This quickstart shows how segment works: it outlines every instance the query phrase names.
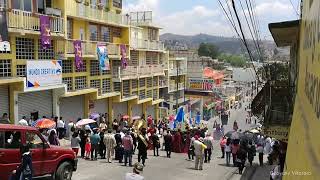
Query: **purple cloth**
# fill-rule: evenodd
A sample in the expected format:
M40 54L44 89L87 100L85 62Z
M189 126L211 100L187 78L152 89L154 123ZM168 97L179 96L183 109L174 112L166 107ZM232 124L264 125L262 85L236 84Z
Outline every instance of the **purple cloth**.
M127 50L125 45L121 44L120 46L121 54L121 65L124 70L126 68L128 64L126 56L127 56Z
M41 45L43 49L45 49L50 48L51 44L51 38L50 21L49 17L44 15L40 15L40 31Z
M73 43L74 47L75 61L75 65L77 70L80 70L81 69L83 64L82 57L82 52L81 41L79 40L75 40Z

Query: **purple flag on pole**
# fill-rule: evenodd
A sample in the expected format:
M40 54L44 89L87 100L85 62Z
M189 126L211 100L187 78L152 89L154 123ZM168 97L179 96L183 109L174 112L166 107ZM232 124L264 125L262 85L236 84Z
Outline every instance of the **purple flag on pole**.
M75 40L73 43L74 47L75 61L75 65L77 70L81 69L83 64L82 58L82 54L81 41L79 40Z
M127 56L127 50L125 45L121 44L120 46L121 56L121 65L124 70L126 68L128 64L126 56Z
M41 33L40 31L41 45L43 49L45 49L50 48L51 44L51 37L50 39L51 35L50 24L50 20L48 16L40 15L40 29Z

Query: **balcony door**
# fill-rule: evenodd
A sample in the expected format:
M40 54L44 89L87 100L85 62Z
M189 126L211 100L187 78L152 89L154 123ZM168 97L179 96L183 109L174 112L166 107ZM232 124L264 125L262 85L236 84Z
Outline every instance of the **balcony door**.
M12 0L12 9L19 9L25 11L32 12L32 0Z

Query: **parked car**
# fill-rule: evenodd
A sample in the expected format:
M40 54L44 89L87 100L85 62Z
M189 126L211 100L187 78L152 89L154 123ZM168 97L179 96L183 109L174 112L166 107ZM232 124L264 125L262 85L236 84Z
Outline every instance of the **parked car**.
M46 176L50 176L56 180L70 180L72 176L73 171L76 171L77 167L77 159L75 154L69 147L69 149L57 146L49 145L47 141L43 137L40 133L38 129L32 127L15 125L5 124L0 124L0 180L7 180L15 169L20 165L21 161L20 146L23 144L29 146L31 152L33 168L33 177Z

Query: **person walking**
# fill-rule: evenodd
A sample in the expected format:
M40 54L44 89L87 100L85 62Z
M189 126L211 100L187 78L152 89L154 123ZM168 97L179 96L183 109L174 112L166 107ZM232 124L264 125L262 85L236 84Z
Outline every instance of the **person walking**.
M239 169L239 174L242 174L245 164L247 156L246 146L245 144L241 144L241 145L238 151L237 152L237 157L236 161Z
M114 134L115 141L116 139L115 155L115 160L118 160L120 164L121 163L122 163L123 158L122 149L122 138L120 132L120 130L117 130L115 136Z
M129 165L131 168L132 164L132 156L133 144L133 140L130 134L130 131L128 130L127 129L126 134L122 139L122 142L124 150L124 165L126 166L129 160Z
M153 145L154 156L159 156L160 141L158 136L155 132L152 137L152 141Z
M78 131L80 132L79 135L81 140L80 144L81 154L81 158L84 158L85 156L85 149L86 143L88 136L86 132L84 131L86 130L81 129L83 130ZM91 148L90 149L91 151Z
M204 140L204 146L205 144L207 148L204 151L205 158L204 163L210 163L213 146L213 142L212 144L213 139L210 134L211 133L207 133L207 134Z
M137 145L137 138L135 133L131 131L131 136L133 140L133 150L132 154L135 154L136 149Z
M264 152L264 148L262 144L260 142L257 146L257 149L256 149L258 153L259 159L259 165L262 166L263 166L263 160Z
M225 153L225 149L226 141L227 141L225 136L223 136L220 141L220 146L222 155L221 158L224 158Z
M144 178L141 174L143 171L143 165L140 163L138 162L134 164L133 168L133 172L131 173L126 173L125 178L125 180L144 180Z
M98 135L96 130L94 130L92 135L90 136L91 148L91 160L97 160L97 156L100 139L100 136Z
M74 132L71 139L71 147L74 152L75 152L76 156L77 156L79 151L81 139L78 137L78 132Z
M233 143L232 142L231 149L233 160L233 165L236 166L236 163L237 153L240 147L239 144Z
M247 150L248 148L248 160L250 164L251 167L252 165L252 163L254 159L254 157L256 154L256 150L255 145L251 142L253 141L249 141L249 144Z
M203 165L204 149L208 148L203 144L203 138L198 138L198 136L196 136L195 139L194 143L195 153L195 169L198 170L203 170Z
M230 164L231 150L231 140L232 139L228 138L226 143L225 148L226 161L226 165L229 166Z
M113 134L112 133L112 129L108 129L108 131L106 135L105 133L103 140L106 147L107 161L109 163L111 163L112 158L110 157L112 157L114 153L114 149L116 146L116 141Z
M106 159L106 147L104 143L104 137L105 129L101 129L103 130L100 130L99 136L100 136L99 148L99 152L101 159Z
M57 120L57 130L59 139L62 139L64 136L65 124L63 120L62 121L62 117L61 116L59 120Z
M147 157L147 152L148 142L148 138L146 134L146 130L144 127L141 131L141 133L138 137L138 161L139 163L142 159L142 163L144 167L145 165L145 161Z
M164 141L165 149L167 157L167 158L171 158L172 144L172 136L170 131L168 130L166 135L164 137Z
M21 159L21 163L18 167L18 169L13 171L13 175L12 175L11 179L18 180L32 180L33 174L32 158L30 150L28 145L21 145L20 147Z
M191 159L194 160L194 145L195 137L192 137L190 141L190 143L188 153L188 160L191 161Z

